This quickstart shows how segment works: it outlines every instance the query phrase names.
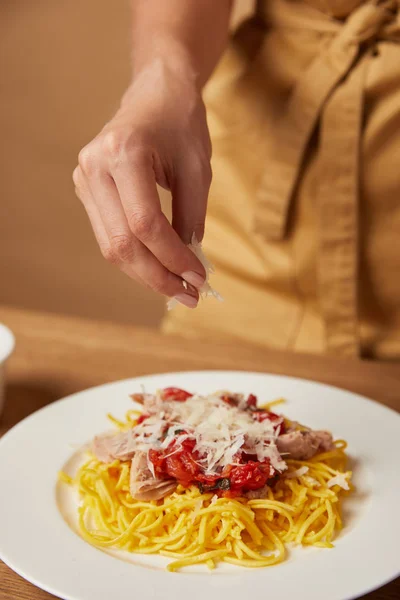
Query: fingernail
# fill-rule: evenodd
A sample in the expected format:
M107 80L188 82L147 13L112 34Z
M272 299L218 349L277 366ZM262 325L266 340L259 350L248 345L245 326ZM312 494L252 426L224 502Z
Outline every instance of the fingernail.
M196 307L198 303L198 299L197 298L185 293L181 293L183 294L179 294L174 297L178 302L184 305L189 308L194 308Z
M202 287L205 281L205 278L201 275L195 272L189 271L190 272L186 272L182 273L181 277L186 281L194 286L198 289Z

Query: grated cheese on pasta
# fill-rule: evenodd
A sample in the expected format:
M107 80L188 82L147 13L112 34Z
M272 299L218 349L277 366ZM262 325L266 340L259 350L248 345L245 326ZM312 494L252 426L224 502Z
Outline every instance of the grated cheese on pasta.
M273 422L266 420L259 422L254 420L251 414L241 408L241 403L245 403L244 396L240 401L238 407L229 405L216 394L205 396L194 395L183 402L162 400L163 411L159 410L160 397L158 393L145 408L151 416L131 430L129 448L148 452L151 448L164 450L175 440L175 447L171 454L179 451L184 441L190 439L195 441L194 449L202 458L198 460L207 475L217 473L227 466L235 463L235 455L241 450L256 456L258 461L270 460L271 464L276 470L282 472L287 467L276 446L276 427L279 421ZM165 432L166 421L170 425Z

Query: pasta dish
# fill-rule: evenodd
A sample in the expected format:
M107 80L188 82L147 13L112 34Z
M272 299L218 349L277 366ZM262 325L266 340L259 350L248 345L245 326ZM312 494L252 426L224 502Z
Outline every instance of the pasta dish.
M328 431L313 430L274 412L281 399L259 407L256 396L220 391L205 397L176 388L166 388L154 394L135 394L131 397L143 410L129 410L123 422L109 415L116 429L95 437L84 463L73 477L61 472L60 478L79 491L79 526L82 537L94 546L118 548L129 552L162 555L172 559L166 568L172 572L193 564L203 563L211 569L224 562L245 567L264 567L283 562L292 544L331 548L333 540L342 527L341 500L351 489L351 472L346 470L346 441L333 439Z

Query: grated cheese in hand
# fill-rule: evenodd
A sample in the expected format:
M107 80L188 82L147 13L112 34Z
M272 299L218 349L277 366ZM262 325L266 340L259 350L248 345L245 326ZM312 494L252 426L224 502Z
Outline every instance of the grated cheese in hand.
M202 248L202 244L196 238L195 234L193 234L191 243L187 246L195 255L204 267L206 274L206 280L199 291L200 297L205 298L209 296L214 296L218 301L223 301L222 297L216 290L212 288L209 282L209 278L210 274L214 273L214 268L210 261L206 257ZM167 309L170 310L174 308L178 303L175 298L170 298L167 303ZM184 279L182 283L185 289L187 289L187 283Z

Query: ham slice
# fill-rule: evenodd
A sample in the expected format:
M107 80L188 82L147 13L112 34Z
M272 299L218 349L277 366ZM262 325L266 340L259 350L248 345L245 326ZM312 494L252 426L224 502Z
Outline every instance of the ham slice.
M117 459L123 461L127 461L132 459L134 455L133 445L134 447L133 437L130 430L129 431L110 434L105 434L95 437L92 446L92 450L97 459L105 463L110 463Z
M244 496L250 500L255 499L263 499L268 498L268 494L269 486L267 485L262 486L262 487L255 490L252 490L245 492Z
M144 501L155 500L159 500L173 492L178 484L174 481L155 478L148 467L147 456L145 452L139 451L134 452L132 448L134 442L130 431L113 434L105 434L94 438L92 450L98 460L105 463L109 463L117 459L123 461L131 460L130 479L130 491L133 498Z
M318 453L332 450L334 447L332 435L329 432L323 431L304 430L306 431L292 431L282 435L277 438L276 443L278 449L281 454L288 454L290 459L291 458L298 460L306 460L313 457Z
M137 451L132 460L130 474L130 492L132 497L137 500L149 501L161 499L170 494L176 489L177 485L176 481L166 480L162 480L154 477L148 466L147 457L145 452Z
M161 404L162 404L162 400L157 395L141 393L137 393L130 396L132 400L140 404L144 407L143 412L151 415L156 414L159 409Z

